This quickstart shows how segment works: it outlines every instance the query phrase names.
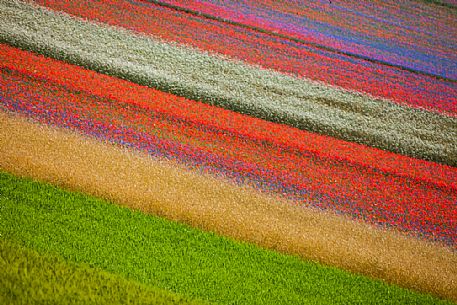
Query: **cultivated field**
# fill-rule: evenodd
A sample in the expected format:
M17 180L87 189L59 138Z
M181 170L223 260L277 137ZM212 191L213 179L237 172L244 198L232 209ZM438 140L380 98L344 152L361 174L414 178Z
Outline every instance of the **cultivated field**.
M446 304L457 301L457 56L457 5L451 1L306 1L123 1L95 0L45 1L0 0L0 269L0 304L50 303L188 304Z

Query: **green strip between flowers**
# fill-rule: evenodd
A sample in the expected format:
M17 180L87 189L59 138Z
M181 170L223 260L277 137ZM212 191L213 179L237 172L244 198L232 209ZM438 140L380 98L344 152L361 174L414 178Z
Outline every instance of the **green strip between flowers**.
M105 201L82 194L62 190L46 184L15 177L6 173L0 173L0 216L2 220L0 230L1 237L11 240L43 254L53 253L70 262L87 264L138 282L147 285L172 291L188 297L223 304L419 304L450 304L436 298L333 268L327 267L232 240L157 217L116 206Z

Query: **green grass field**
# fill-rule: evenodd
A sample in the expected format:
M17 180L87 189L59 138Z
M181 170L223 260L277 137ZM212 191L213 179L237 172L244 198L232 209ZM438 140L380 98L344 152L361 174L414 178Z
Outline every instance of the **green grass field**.
M35 304L157 304L207 304L204 302L192 301L167 291L144 285L87 265L70 263L55 255L49 254L40 254L16 243L3 238L0 242L0 251L1 255L0 268L3 272L0 282L2 289L0 296L3 304L30 304L31 300Z
M164 289L191 299L198 299L223 304L451 304L433 297L339 270L235 241L160 218L123 208L102 200L78 193L65 191L49 185L15 177L6 173L0 173L0 216L2 220L0 231L2 238L1 257L7 273L6 281L12 281L25 272L20 267L25 266L34 273L35 287L44 286L56 279L46 277L53 270L65 273L68 268L78 271L75 276L95 276L84 289L105 277L109 279L106 286L132 287L131 295L145 297L147 293L158 296L161 300L171 300L175 297L156 289ZM31 278L15 282L15 291L28 288ZM22 257L21 252L33 258L25 263L23 258L14 258L15 253ZM6 290L0 294L3 299L14 292ZM49 257L58 257L58 266L49 266L54 259ZM124 290L120 289L116 296L121 300ZM83 287L75 286L75 291L82 291ZM7 261L17 261L11 264Z

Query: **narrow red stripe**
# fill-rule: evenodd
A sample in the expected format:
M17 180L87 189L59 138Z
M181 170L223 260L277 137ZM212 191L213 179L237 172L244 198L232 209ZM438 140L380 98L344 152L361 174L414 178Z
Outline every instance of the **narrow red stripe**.
M251 31L215 21L198 18L147 3L111 0L80 0L74 1L36 0L36 2L52 9L66 12L73 15L131 29L135 31L194 46L201 49L223 54L268 68L320 81L352 90L368 93L372 95L387 98L400 104L446 114L452 116L457 116L457 87L424 75L415 75L409 72L356 60L333 54L320 53L316 50L309 50L300 45L264 34Z
M180 116L195 123L210 126L259 141L265 141L291 150L295 150L306 154L310 153L331 160L347 163L351 165L379 171L386 174L409 178L442 187L457 190L457 169L449 166L399 155L393 153L300 130L284 125L272 123L176 96L88 70L4 45L0 45L1 66L46 78L53 82L67 86L102 97L134 104L161 112Z

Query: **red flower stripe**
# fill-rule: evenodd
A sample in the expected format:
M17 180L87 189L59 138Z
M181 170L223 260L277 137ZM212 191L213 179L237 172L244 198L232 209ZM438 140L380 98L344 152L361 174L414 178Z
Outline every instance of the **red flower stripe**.
M26 106L37 116L42 112L52 112L54 122L64 115L63 121L77 119L91 125L92 130L108 126L110 137L123 143L137 143L138 148L156 136L155 145L171 151L179 146L178 156L185 161L192 157L205 166L211 165L247 177L262 177L272 183L276 181L287 190L292 188L299 191L301 201L310 200L321 202L317 206L347 213L374 223L392 225L404 230L419 231L425 235L451 239L457 225L456 194L457 169L434 163L410 158L356 144L350 143L253 118L144 87L9 47L1 44L0 49L1 66L35 77L16 77L3 73L1 87L4 94L17 99L30 99ZM129 130L121 136L114 134L123 128Z
M63 11L81 17L99 21L160 37L164 39L194 46L198 48L226 55L268 68L312 79L377 96L388 98L398 103L447 114L453 116L457 115L457 87L454 83L363 60L336 53L323 50L277 37L224 23L187 14L152 4L146 1L82 0L73 1L37 0L36 2L53 9ZM223 8L218 5L222 18L234 13L223 13ZM253 24L262 27L267 25L256 20ZM238 16L238 21L247 21L248 17ZM271 30L276 30L285 24L279 23ZM314 15L307 17L320 19L314 10ZM312 40L313 35L300 38ZM278 10L271 2L272 11ZM410 40L401 43L408 46ZM192 2L187 2L188 7L192 7ZM197 5L194 9L204 9ZM206 2L203 6L210 8ZM408 62L413 65L416 60ZM356 48L347 44L351 49ZM424 65L429 61L424 61Z
M409 177L413 179L435 184L440 187L447 187L457 190L457 170L453 167L408 157L354 143L348 142L282 125L273 123L204 104L192 101L156 90L88 70L59 61L14 48L0 43L1 66L46 78L58 84L71 84L72 88L85 91L95 95L138 105L144 107L154 107L155 111L166 113L179 113L187 120L235 133L260 141L268 141L274 144L348 163L396 175Z
M348 142L301 130L281 124L277 124L201 103L192 101L133 83L98 73L59 61L14 48L0 43L0 50L1 66L46 78L55 83L65 85L70 83L73 89L85 91L95 95L134 104L144 107L153 107L155 111L166 113L179 113L187 120L235 133L260 141L268 141L278 146L282 146L363 167L370 168L395 175L409 177L413 179L435 184L440 187L446 187L457 190L457 169L449 166L423 160L408 157L354 143Z

